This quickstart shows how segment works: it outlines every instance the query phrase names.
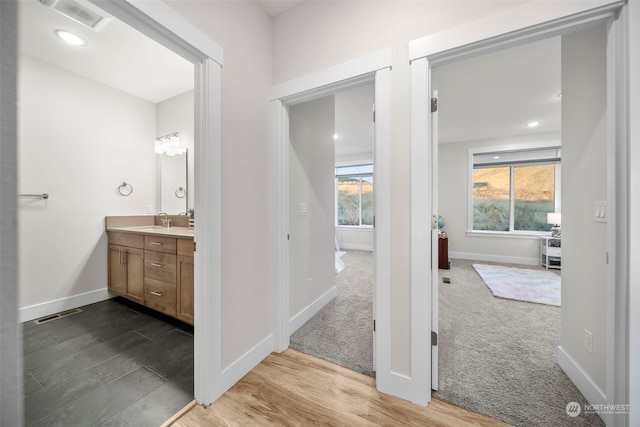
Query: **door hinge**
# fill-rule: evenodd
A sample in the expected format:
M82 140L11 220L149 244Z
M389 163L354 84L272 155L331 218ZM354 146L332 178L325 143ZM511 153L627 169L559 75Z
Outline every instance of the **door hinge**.
M375 124L375 104L372 104L372 111L373 121Z
M287 240L290 241L290 234L287 234Z
M375 333L376 329L376 321L374 318L373 323L373 330Z
M432 346L436 346L438 345L437 340L438 342L438 335L436 332L432 331L431 334L431 344Z
M431 111L432 113L437 111L438 107L438 102L437 98L431 98Z
M194 254L196 251L196 243L194 240L194 244L193 248Z

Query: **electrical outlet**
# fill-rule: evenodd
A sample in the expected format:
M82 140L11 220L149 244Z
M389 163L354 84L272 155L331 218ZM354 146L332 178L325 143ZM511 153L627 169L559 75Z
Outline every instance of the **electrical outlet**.
M152 209L152 205L150 204L146 204L145 207L146 214L151 214L153 213Z
M585 329L584 332L584 346L587 351L589 354L593 354L593 340L592 333L589 331Z

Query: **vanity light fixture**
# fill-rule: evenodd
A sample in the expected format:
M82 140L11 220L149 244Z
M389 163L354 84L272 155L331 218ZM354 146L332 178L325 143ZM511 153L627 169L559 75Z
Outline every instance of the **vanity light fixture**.
M86 40L75 34L65 30L55 30L56 35L63 40L69 44L75 46L83 46L87 45Z
M177 154L182 154L186 153L187 149L185 145L180 141L179 134L177 132L162 136L156 139L154 149L155 153L162 154L166 154L170 156L173 156Z
M538 121L530 121L532 122L528 122L526 125L527 128L534 128L539 126L540 124L540 122Z

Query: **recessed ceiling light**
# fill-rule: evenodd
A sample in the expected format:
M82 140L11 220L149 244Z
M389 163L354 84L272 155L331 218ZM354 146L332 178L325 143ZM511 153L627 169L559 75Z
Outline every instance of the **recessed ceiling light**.
M493 156L493 159L498 160L496 159L500 159L500 156L496 155L497 156Z
M75 46L84 46L88 43L84 39L77 35L67 31L63 30L56 30L55 32L57 36L69 44Z
M534 128L540 125L540 122L538 121L531 121L526 124L526 127L530 128Z

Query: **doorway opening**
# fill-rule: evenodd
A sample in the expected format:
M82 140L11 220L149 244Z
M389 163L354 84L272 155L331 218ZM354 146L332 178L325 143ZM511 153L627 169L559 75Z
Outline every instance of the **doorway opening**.
M375 87L374 158L374 169L375 231L374 251L375 259L373 309L375 323L374 346L374 360L378 390L412 400L413 390L405 386L410 380L391 371L391 304L389 296L391 291L390 249L391 243L390 162L390 68L392 61L391 50L385 50L332 68L277 85L273 87L272 103L278 153L276 164L280 174L278 182L278 195L274 228L278 234L279 247L273 262L278 266L275 280L276 284L274 306L274 346L276 351L283 351L290 347L290 330L295 330L290 313L290 253L292 249L289 244L291 211L289 178L290 158L289 112L292 106L334 94L342 90L370 84ZM330 243L326 252L332 269L335 264L335 231L334 212L330 212ZM331 158L331 168L335 167L335 159ZM296 205L296 216L300 206Z
M599 161L604 164L605 171L616 172L618 167L625 169L625 165L618 162L619 156L626 151L626 145L624 127L620 127L614 115L613 111L626 111L623 100L616 98L615 94L624 86L624 82L616 82L615 76L624 62L624 54L614 48L616 40L620 40L623 25L616 21L615 6L591 11L565 18L565 26L553 23L539 24L539 29L520 30L513 33L499 35L490 41L471 40L467 47L448 48L440 51L432 46L426 47L424 56L417 54L412 61L412 70L413 78L422 93L414 89L413 96L423 99L413 105L429 105L428 100L431 96L432 72L437 66L452 62L460 58L470 58L485 52L522 44L528 41L540 40L551 35L560 35L572 37L582 31L596 30L600 23L604 36L601 40L600 63L597 68L609 70L600 76L600 84L604 89L601 97L607 98L613 107L611 111L600 111L600 119L612 124L611 132L601 134L599 147L604 150ZM624 354L624 340L617 339L615 333L607 333L607 345L599 349L605 356L606 381L597 386L580 372L573 360L568 359L563 345L571 345L571 339L563 335L564 344L557 346L559 364L572 381L579 386L581 391L590 403L605 402L615 400L615 396L625 396L624 381L617 381L621 378L619 370L613 363L617 355ZM601 270L602 280L608 284L610 298L605 300L604 295L600 300L599 307L604 307L602 325L609 332L621 328L626 331L626 326L620 323L615 315L618 310L624 310L619 301L619 296L624 293L623 287L617 286L615 269L605 265ZM421 159L417 159L413 164L431 164L433 149L437 155L437 147L433 143L431 120L420 119L420 110L414 109L414 119L421 123L416 127L413 140ZM606 242L598 246L625 259L626 250L619 240L624 235L625 225L612 221L602 228L607 237ZM604 182L609 181L604 196L614 205L624 203L617 188L627 188L626 178L616 173L605 173ZM437 312L437 276L433 279L428 272L418 272L436 293L433 299L433 311ZM435 178L417 171L412 171L412 182L423 183L426 189ZM425 249L431 256L428 241L421 239L413 239L412 248L420 253ZM566 215L572 204L567 198L567 191L563 203ZM428 141L429 148L426 152L419 148L420 141ZM568 227L562 231L568 243L577 241L566 235ZM565 159L575 158L575 153L565 153ZM563 128L563 144L568 141ZM437 326L437 322L432 318L430 323ZM566 184L566 179L563 185L567 188L575 188ZM566 302L571 303L573 298L569 297ZM606 396L600 389L607 389ZM437 370L437 365L432 365L433 370ZM413 214L421 213L414 209ZM589 217L589 221L593 223L593 218ZM566 272L563 268L563 280ZM428 202L427 207L433 206ZM437 254L431 258L437 258Z
M289 164L290 230L289 235L290 255L289 266L291 334L290 347L370 376L374 375L373 357L374 223L374 126L373 119L374 85L372 83L339 91L322 98L289 106L290 160Z

